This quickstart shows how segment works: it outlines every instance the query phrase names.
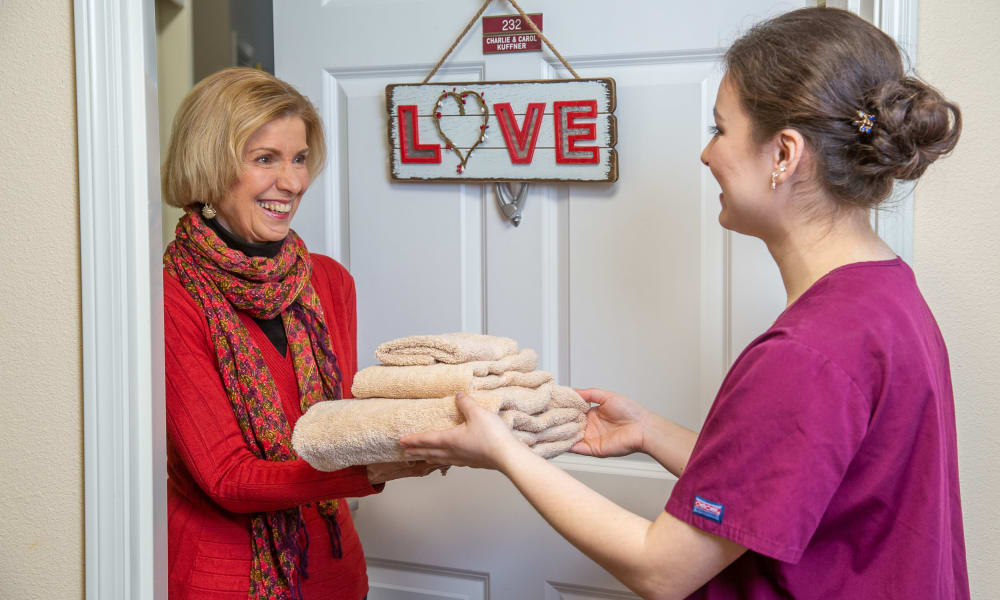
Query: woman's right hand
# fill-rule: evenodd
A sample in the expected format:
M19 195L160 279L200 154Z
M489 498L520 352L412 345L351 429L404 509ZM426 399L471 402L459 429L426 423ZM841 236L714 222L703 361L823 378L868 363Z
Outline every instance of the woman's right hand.
M371 484L375 485L397 479L409 477L422 477L434 471L442 469L440 465L431 465L424 461L400 461L402 462L381 463L366 465L367 477Z
M572 447L571 451L578 454L599 457L623 456L639 451L643 451L644 437L643 421L649 412L637 402L626 397L609 391L592 388L577 391L584 400L597 405L591 407L587 413L584 438Z

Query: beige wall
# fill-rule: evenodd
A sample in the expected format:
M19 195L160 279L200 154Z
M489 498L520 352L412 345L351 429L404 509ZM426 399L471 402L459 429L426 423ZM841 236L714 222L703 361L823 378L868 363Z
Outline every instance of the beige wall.
M949 347L956 403L960 466L968 556L973 598L1000 598L1000 467L1000 325L1000 185L996 163L1000 141L1000 40L995 29L1000 20L1000 4L995 0L969 0L959 3L942 0L920 0L917 68L920 74L961 105L964 117L964 133L954 155L931 167L918 187L915 206L914 265L922 290L936 316Z
M165 159L174 115L181 102L193 85L194 70L193 47L192 1L185 2L183 8L168 0L156 0L158 101L161 161ZM174 232L178 219L184 214L181 209L164 204L162 210L162 238L164 247L174 239Z
M0 291L4 307L0 314L0 493L0 538L5 546L0 554L0 599L70 599L83 597L83 491L80 275L72 0L5 0L0 3L0 123L0 198L4 202L3 231L0 236Z

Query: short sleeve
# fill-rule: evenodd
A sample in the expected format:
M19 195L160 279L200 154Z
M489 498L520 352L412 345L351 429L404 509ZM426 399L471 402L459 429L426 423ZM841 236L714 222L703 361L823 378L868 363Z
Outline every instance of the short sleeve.
M710 411L685 470L673 490L665 509L677 518L703 530L725 537L754 551L791 564L799 560L865 436L872 407L849 376L840 367L815 350L792 339L779 337L761 340L745 352L732 367Z

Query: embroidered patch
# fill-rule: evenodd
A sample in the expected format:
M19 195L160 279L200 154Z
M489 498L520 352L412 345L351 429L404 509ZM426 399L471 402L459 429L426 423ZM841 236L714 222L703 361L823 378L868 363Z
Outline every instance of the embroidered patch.
M720 504L709 501L699 496L695 496L693 511L694 513L719 523L721 523L723 518L724 506Z

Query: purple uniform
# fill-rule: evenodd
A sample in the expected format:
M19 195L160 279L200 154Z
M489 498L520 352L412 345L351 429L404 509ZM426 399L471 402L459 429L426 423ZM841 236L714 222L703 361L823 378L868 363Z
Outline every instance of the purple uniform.
M746 546L750 550L690 597L701 599L837 598L966 599L969 595L959 490L954 409L947 353L941 334L916 285L912 271L901 259L845 265L824 276L789 307L770 329L751 343L732 366L708 415L689 462L666 504L666 511L689 524Z

